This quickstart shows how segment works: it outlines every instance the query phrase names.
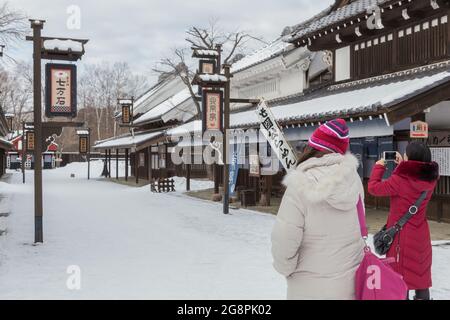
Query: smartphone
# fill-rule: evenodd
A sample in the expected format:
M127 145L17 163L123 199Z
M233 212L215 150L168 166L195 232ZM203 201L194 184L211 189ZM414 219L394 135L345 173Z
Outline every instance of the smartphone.
M397 159L397 152L393 151L387 151L389 152L384 152L383 155L383 159L388 162L395 162Z

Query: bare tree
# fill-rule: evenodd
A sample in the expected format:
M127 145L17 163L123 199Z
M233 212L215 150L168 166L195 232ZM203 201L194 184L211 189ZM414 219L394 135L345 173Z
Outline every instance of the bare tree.
M7 2L0 5L0 45L5 45L7 46L19 40L23 39L27 32L26 15L18 11L10 9L8 2ZM5 53L5 56L14 61L14 59Z
M249 41L264 42L261 37L254 36L245 31L239 30L231 32L226 32L220 29L219 25L217 20L211 19L208 28L201 28L194 26L190 27L186 32L187 35L186 40L191 48L181 48L175 49L171 57L161 59L156 66L152 70L160 76L160 78L169 75L175 75L181 79L188 89L194 102L196 109L196 119L201 118L201 109L200 104L197 100L195 91L192 85L192 81L195 74L195 67L188 66L194 62L188 60L188 54L193 49L215 50L220 45L224 56L223 64L232 64L245 56L244 54Z
M147 80L142 76L133 74L128 64L121 62L111 64L104 62L97 64L91 64L85 65L81 74L79 81L79 89L78 96L81 107L85 109L83 113L84 121L91 122L90 125L96 128L96 139L100 140L106 138L117 135L118 129L115 117L118 110L117 99L130 96L138 97L147 86Z
M22 121L27 121L31 119L32 101L32 89L31 66L27 63L23 62L19 62L12 70L8 71L4 70L0 70L0 104L4 112L10 113L14 114L14 120L13 124L14 128L21 128Z

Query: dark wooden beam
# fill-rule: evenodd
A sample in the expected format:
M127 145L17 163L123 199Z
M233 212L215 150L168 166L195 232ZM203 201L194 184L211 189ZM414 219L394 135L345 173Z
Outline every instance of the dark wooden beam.
M450 99L450 82L447 82L413 98L407 100L391 108L387 113L387 117L390 123L393 124L402 120L413 116L422 112L432 106L440 102Z

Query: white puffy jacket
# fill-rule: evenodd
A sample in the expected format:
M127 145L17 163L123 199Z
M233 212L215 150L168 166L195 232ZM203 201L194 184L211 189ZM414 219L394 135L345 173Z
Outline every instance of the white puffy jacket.
M295 170L287 176L284 182L287 187L272 235L272 251L275 269L287 278L288 290L288 299L303 300L353 300L355 295L355 272L363 258L364 242L361 236L356 206L360 195L364 197L364 191L361 180L357 173L358 161L353 155L328 154L321 158L312 158L303 163Z

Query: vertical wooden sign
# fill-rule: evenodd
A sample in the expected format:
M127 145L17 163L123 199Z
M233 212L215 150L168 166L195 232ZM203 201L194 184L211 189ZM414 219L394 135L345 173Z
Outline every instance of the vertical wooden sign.
M57 117L75 118L77 114L77 78L76 74L77 70L75 65L63 64L46 64L46 115L48 118Z
M204 90L203 93L203 131L223 131L223 92L219 90Z

